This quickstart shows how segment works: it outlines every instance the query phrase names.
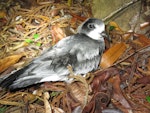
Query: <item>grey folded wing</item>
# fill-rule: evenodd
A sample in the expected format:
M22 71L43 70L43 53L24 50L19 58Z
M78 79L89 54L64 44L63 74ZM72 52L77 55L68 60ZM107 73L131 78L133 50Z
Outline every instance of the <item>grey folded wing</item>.
M17 88L21 88L26 87L30 85L42 82L51 81L64 81L68 80L67 74L68 76L69 72L67 66L70 64L73 68L73 70L75 74L84 74L95 69L97 69L99 63L100 57L100 53L103 53L99 51L99 43L88 38L85 35L77 34L76 35L70 36L63 39L54 46L46 51L40 56L34 60L27 66L22 69L15 72L5 79L0 83L0 86L8 88L12 90Z

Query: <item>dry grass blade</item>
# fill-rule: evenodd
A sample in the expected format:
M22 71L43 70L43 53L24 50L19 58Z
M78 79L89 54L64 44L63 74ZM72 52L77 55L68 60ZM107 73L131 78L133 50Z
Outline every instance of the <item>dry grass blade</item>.
M20 106L24 106L26 105L20 102L15 102L3 100L0 100L0 104L7 105L19 106L22 107Z

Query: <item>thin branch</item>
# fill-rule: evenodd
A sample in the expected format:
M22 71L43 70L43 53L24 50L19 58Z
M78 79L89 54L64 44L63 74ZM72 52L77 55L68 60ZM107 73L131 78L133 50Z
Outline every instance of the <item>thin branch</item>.
M114 66L124 61L134 55L139 52L141 52L147 48L150 47L150 45L146 45L148 46L145 46L137 50L133 53L132 53L126 57L113 64L112 66Z

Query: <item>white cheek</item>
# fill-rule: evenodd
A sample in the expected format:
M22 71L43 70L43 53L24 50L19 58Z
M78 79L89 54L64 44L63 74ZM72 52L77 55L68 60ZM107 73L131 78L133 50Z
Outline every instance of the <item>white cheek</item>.
M96 29L95 29L87 34L89 37L95 40L104 41L104 39L102 35L100 34L104 31L104 27L106 26L102 25L100 26L96 26Z
M105 32L105 25L104 24L100 26L97 26L96 24L96 28L97 32L102 33L104 30Z
M89 37L95 40L105 41L104 40L104 39L101 35L99 30L97 29L96 29L92 31L87 34Z

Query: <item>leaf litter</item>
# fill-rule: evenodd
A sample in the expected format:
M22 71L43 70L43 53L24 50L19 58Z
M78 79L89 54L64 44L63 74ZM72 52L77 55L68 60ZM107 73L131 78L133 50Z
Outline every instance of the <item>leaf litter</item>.
M74 79L72 83L56 82L44 83L40 85L37 85L14 92L10 92L3 89L0 90L0 111L7 113L22 113L26 112L31 113L77 113L81 112L86 113L103 113L108 112L123 113L146 113L150 112L150 63L150 40L147 34L140 34L132 29L132 31L125 31L120 28L118 24L112 21L107 25L109 29L109 34L112 39L112 43L107 48L103 55L101 65L100 63L101 68L94 72L89 73L84 77L80 75L75 76L72 71L71 67L67 67L70 71L69 77ZM75 33L78 26L87 18L92 16L91 13L90 3L74 3L72 6L68 0L69 6L63 1L50 1L43 2L43 1L28 8L22 8L20 5L10 6L11 8L7 13L1 12L1 17L5 23L1 26L0 37L1 35L0 44L0 67L1 77L14 70L25 66L35 57L41 54L45 49L54 45L64 37ZM149 22L141 23L140 26L135 26L142 30L150 26ZM137 23L129 23L133 24Z

